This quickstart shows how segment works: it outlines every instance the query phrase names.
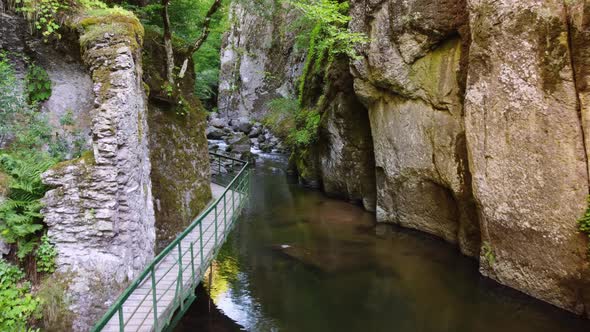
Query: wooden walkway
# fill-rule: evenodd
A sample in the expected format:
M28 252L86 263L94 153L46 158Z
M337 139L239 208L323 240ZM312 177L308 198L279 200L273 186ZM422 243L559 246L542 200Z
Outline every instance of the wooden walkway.
M122 309L112 316L101 331L140 331L145 332L160 331L169 324L177 310L184 310L194 299L194 288L198 285L210 263L225 240L233 225L234 220L247 196L246 191L228 190L224 198L222 196L226 188L212 183L213 202L222 197L219 204L202 218L200 225L191 230L167 256L157 263L152 273L148 273L122 304ZM122 330L121 322L124 322Z

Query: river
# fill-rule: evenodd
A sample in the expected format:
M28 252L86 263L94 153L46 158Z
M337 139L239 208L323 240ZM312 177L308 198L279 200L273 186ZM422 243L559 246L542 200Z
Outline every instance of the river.
M211 316L207 312L207 300L201 295L176 328L176 332L201 331L324 331L470 332L577 332L590 331L590 322L499 285L479 275L475 261L460 254L456 248L440 240L421 233L393 227L376 236L373 215L355 205L328 198L319 192L303 188L286 177L286 156L267 156L259 161L252 175L251 200L213 265L212 285L205 284L218 312Z

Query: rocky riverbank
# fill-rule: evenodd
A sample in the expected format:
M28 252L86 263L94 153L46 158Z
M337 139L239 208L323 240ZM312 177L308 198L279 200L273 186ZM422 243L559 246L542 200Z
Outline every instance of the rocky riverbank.
M255 161L255 155L261 153L286 153L287 149L284 143L262 124L244 117L236 119L229 119L216 113L209 114L208 125L206 131L206 135L209 142L209 150L229 153L233 156L245 160Z

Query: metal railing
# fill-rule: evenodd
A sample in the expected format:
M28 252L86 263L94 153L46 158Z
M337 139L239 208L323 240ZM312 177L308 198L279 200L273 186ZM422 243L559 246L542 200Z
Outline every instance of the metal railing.
M223 193L159 254L154 259L145 269L125 290L91 331L161 331L175 324L181 317L195 299L194 292L234 224L235 220L249 198L249 164L244 161L214 153L210 153L212 169L217 167L218 172L216 176L212 176L213 182L225 187Z

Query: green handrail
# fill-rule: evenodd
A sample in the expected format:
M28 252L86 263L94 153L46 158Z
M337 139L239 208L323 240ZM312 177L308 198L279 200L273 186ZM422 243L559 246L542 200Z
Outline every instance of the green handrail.
M240 211L249 197L248 189L249 179L249 162L210 152L211 159L217 159L219 172L221 168L222 159L231 161L231 168L232 172L236 161L241 167L237 174L226 187L221 196L202 213L161 252L157 255L138 277L128 286L100 320L96 324L92 330L96 332L102 331L116 314L120 332L124 331L127 324L124 317L123 306L136 289L145 282L151 282L152 303L151 310L143 317L142 324L149 316L153 316L153 331L162 331L169 323L176 310L180 308L181 314L188 309L189 303L185 303L185 300L194 300L194 289L198 284L204 272L203 268L214 258L227 235L227 216L226 205L228 201L226 196L231 189L232 201L231 212ZM178 272L175 295L169 317L162 322L158 316L158 297L156 285L176 266L172 266L156 281L156 266L167 257L176 246L178 252ZM188 290L184 292L183 274L190 266L186 266L183 270L183 259L189 250L183 255L181 242L198 226L199 228L199 237L198 241L200 249L199 255L200 263L199 280L195 280L193 246L196 242L190 241L190 252L192 271L192 282ZM203 251L204 245L208 244L211 237L203 244L203 234L209 230L212 225L203 230L202 221L211 213L215 213L214 220L215 231L214 235L215 243L211 254L203 258ZM218 214L220 204L223 204L224 223L221 241L218 241ZM236 209L234 205L234 195L236 191L243 196ZM230 220L230 230L237 214L233 214ZM162 298L169 290L172 284L161 294ZM130 320L137 312L137 308L127 319ZM149 293L143 297L140 303L144 303Z

